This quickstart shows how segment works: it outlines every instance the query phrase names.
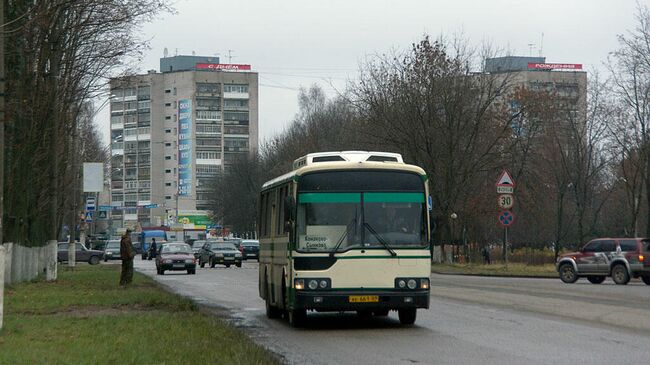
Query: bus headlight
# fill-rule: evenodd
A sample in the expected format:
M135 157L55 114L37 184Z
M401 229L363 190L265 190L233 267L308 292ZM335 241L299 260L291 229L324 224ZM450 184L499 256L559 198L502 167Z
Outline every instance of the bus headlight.
M412 279L409 279L407 283L408 288L411 289L415 289L417 285L417 284L416 280Z
M297 290L301 290L305 289L304 280L302 279L295 279L294 282L294 288Z
M406 281L402 279L401 278L398 282L398 287L402 289L404 289L406 286Z
M420 284L420 289L429 289L430 285L429 284L429 279L421 279Z
M312 290L327 289L331 287L331 282L329 278L303 278L301 279L294 279L294 288L297 290L302 290L307 289Z

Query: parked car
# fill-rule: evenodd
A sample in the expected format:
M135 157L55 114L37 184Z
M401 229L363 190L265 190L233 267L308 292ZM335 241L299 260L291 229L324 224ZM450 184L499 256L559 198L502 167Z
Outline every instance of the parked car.
M238 267L241 267L242 261L242 253L231 243L225 242L207 241L200 250L199 261L199 265L202 269L207 262L211 268L218 264L228 267L234 264Z
M118 240L110 240L106 243L104 251L103 258L105 262L109 260L121 260L120 245L120 241Z
M241 252L241 247L243 240L244 239L238 238L225 238L224 241L225 242L233 244L236 248L238 250Z
M103 251L95 250L90 250L80 243L76 241L75 250L75 260L78 262L87 262L92 265L98 264L104 253ZM58 243L57 262L68 262L68 242L60 242Z
M259 240L243 240L241 247L242 258L245 260L250 259L255 259L259 261Z
M162 243L160 250L155 259L156 267L158 275L163 275L165 271L187 271L188 274L196 274L196 259L195 259L190 246L183 242Z
M641 277L645 284L650 285L650 238L600 238L589 241L580 251L567 253L558 257L556 268L562 281L566 283L573 283L581 277L586 277L591 283L598 284L602 283L610 275L616 284L625 285L633 278Z

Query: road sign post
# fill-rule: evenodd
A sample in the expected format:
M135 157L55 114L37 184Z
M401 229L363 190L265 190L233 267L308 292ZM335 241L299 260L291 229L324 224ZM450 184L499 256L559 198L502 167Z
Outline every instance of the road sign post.
M509 171L504 170L497 181L496 186L496 190L499 195L497 201L498 208L500 211L498 217L498 223L504 227L504 235L502 251L504 262L507 270L508 260L507 254L508 244L508 229L514 222L515 215L510 210L514 205L514 196L513 196L515 184L514 180L508 172Z

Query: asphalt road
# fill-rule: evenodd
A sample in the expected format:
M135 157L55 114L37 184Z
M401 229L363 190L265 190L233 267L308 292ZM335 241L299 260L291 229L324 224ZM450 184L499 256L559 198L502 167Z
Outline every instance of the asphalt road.
M363 319L353 314L310 313L307 329L292 329L284 320L270 320L265 317L264 304L257 294L257 263L246 263L240 268L197 269L197 274L173 273L157 276L153 262L135 259L136 270L151 276L173 291L209 306L233 324L246 330L254 340L280 355L290 364L524 364L578 364L647 363L650 356L650 287L636 280L625 286L617 286L609 279L600 285L593 285L582 279L574 284L564 284L560 280L477 277L449 275L432 275L431 306L430 310L419 310L416 324L411 327L401 327L394 311L388 317Z

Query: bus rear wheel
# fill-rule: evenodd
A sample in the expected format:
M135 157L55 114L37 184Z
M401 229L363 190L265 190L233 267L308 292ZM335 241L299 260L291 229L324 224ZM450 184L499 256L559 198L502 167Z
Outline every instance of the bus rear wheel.
M398 312L398 316L401 324L404 325L413 325L416 319L416 308L405 308L403 309L399 309Z

